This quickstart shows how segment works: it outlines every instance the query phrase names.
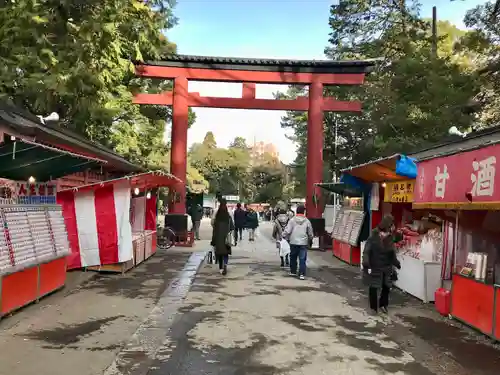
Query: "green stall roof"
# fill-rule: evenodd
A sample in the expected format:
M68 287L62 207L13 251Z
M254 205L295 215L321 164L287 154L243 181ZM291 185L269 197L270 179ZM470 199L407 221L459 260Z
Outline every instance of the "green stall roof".
M19 139L14 140L9 137L5 137L4 143L0 143L0 177L13 180L26 181L32 176L38 181L47 181L59 178L76 172L80 172L93 167L97 167L106 163L105 161L95 158L84 156L38 143Z

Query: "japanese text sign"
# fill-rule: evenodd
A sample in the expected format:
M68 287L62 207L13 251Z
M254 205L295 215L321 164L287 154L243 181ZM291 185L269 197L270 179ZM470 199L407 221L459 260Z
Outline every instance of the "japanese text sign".
M32 184L27 182L16 182L16 195L18 204L56 204L56 185L51 183L36 183Z
M413 202L413 196L414 190L415 180L405 180L407 181L390 182L386 183L386 186L384 192L384 202L390 202L409 203Z
M363 198L359 197L352 197L348 198L346 197L343 202L343 206L349 209L356 210L363 210Z
M492 203L500 204L500 181L497 182L496 168L497 156L500 152L500 145L493 145L484 148L420 162L418 164L418 173L414 197L415 205L435 206L439 208L456 208L468 206L472 209L479 209L490 207Z

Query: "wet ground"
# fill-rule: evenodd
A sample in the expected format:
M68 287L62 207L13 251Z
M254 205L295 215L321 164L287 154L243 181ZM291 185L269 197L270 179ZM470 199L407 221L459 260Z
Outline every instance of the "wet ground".
M174 249L161 253L126 275L95 275L79 286L59 293L0 322L0 374L27 375L196 375L346 374L447 375L499 375L500 351L488 338L436 313L432 304L425 305L395 289L391 296L391 310L389 316L369 316L366 310L367 300L358 269L346 265L333 258L331 253L309 252L307 279L303 281L288 276L286 270L280 269L276 250L269 238L271 229L267 223L260 226L260 235L253 244L245 240L233 249L228 276L219 275L216 265L201 263L209 246L210 226L205 221L202 231L202 239L196 249Z
M267 239L269 228L265 226L261 230L262 236L253 244L246 241L233 250L229 274L222 278L214 265L204 265L198 274L180 310L174 319L166 339L149 371L149 375L183 375L206 374L222 375L255 374L335 374L460 375L470 374L487 375L500 374L500 351L483 336L437 315L432 308L398 291L393 292L390 316L369 317L365 309L367 302L358 270L335 261L328 253L310 253L310 267L307 279L303 281L288 276L279 266L273 244Z
M134 333L142 322L149 316L162 294L186 263L191 255L190 252L174 250L156 255L136 269L124 275L94 273L87 275L86 281L76 287L63 290L25 309L11 317L0 320L0 374L25 375L100 375L113 360L118 352Z

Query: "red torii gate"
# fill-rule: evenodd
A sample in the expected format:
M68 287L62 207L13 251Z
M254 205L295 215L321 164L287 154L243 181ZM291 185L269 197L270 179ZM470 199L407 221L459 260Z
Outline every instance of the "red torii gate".
M171 152L171 173L182 181L175 189L181 198L169 202L169 212L179 214L185 213L187 154L188 108L193 107L304 111L308 111L307 152L307 192L306 203L308 218L321 218L321 211L314 202L315 184L322 182L323 156L323 115L324 111L341 112L361 112L361 103L357 101L346 102L323 96L323 90L326 85L362 85L365 77L375 63L374 61L341 61L271 60L175 55L161 61L138 63L136 67L136 75L144 77L170 79L174 80L174 91L157 94L142 93L135 95L134 104L173 105ZM188 80L197 81L232 82L243 83L242 98L203 97L198 93L188 93ZM286 84L309 85L309 97L302 97L292 100L256 99L255 94L256 83L273 84Z

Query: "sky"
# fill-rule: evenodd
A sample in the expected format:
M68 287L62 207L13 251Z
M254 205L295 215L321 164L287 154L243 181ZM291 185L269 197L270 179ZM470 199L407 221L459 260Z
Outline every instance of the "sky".
M177 44L179 54L236 57L302 59L308 60L325 58L323 52L328 43L329 27L328 23L329 11L332 0L177 0L175 14L179 19L178 25L166 32L167 38ZM195 108L197 119L188 134L188 143L201 142L208 131L212 131L219 147L227 147L236 136L245 137L250 146L255 140L276 144L283 163L292 163L295 157L296 147L293 142L286 138L286 134L279 124L284 112L272 111ZM485 1L477 0L452 1L446 0L422 0L421 15L431 17L432 6L436 6L438 19L450 21L459 27L465 28L462 21L467 10ZM189 82L189 92L198 92L203 96L230 97L241 97L241 83ZM286 86L272 85L257 85L256 98L272 98L273 92L286 90Z

